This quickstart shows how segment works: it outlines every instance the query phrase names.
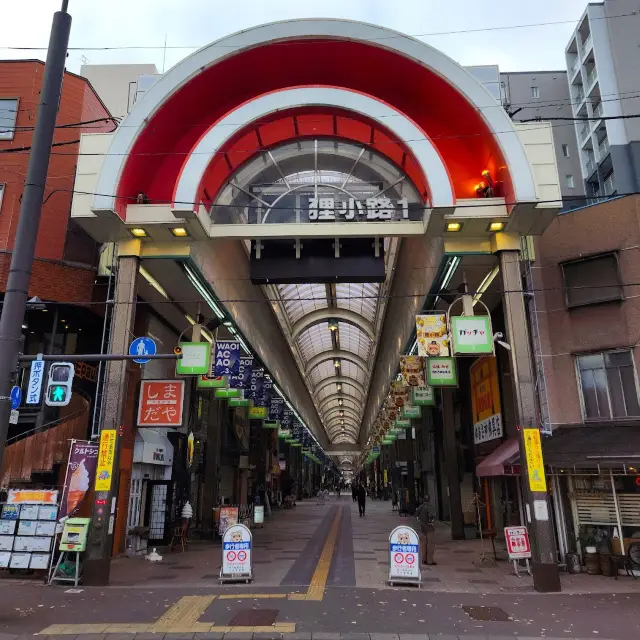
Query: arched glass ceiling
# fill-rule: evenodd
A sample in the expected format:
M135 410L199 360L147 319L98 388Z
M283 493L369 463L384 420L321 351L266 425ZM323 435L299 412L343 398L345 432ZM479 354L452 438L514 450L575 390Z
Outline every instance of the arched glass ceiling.
M381 297L388 290L391 274L389 256L395 255L388 238L384 238L387 272L386 283L316 283L268 285L268 296L276 299L276 311L285 336L291 336L292 328L309 314L327 309L331 311L328 319L308 327L289 343L331 442L356 442L365 404L377 334L373 341L362 327L380 331ZM287 221L302 205L303 193L314 189L343 203L347 197L360 201L383 194L392 199L406 198L410 206L424 204L414 186L401 169L386 158L369 148L336 138L315 140L306 138L264 151L241 167L218 196L214 210L219 222L229 222L245 215L247 210L262 211L263 205L270 207L262 213L274 218L272 222ZM335 367L333 356L308 370L308 362L318 354L337 351L349 352L361 358L361 367L344 357L338 359L341 366ZM334 410L341 407L350 409L343 431ZM355 313L355 323L340 319L341 312ZM263 198L279 201L279 208L271 207ZM340 387L337 383L337 375L344 381ZM335 382L322 384L335 378Z

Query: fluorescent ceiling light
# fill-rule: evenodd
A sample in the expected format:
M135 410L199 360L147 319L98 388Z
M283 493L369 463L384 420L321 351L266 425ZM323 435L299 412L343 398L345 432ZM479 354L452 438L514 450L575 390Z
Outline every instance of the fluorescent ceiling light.
M166 299L169 300L169 296L166 291L158 282L158 281L153 278L145 268L139 266L139 272L146 281L155 289Z
M201 329L201 334L205 339L207 341L211 344L213 343L213 338L205 329Z
M477 291L473 298L473 307L479 301L483 294L489 287L497 276L499 272L499 267L497 264L485 277L479 286Z
M192 270L190 266L185 264L184 267L188 277L191 282L196 289L214 312L219 319L224 320L226 316L224 313L215 301L212 296L202 283L198 275Z
M187 320L192 326L196 324L195 320L188 314L185 314L185 317Z
M452 256L449 266L442 280L441 289L445 289L449 284L461 260L461 258L457 256Z

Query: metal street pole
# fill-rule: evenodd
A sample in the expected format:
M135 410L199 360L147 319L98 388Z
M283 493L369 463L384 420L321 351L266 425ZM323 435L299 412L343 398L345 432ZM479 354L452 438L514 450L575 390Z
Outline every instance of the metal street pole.
M9 395L17 365L17 360L22 337L22 324L25 312L46 181L57 115L61 94L71 23L71 17L67 12L68 0L63 0L61 11L54 14L35 129L33 137L14 246L0 321L0 467L2 462L8 430L11 406Z

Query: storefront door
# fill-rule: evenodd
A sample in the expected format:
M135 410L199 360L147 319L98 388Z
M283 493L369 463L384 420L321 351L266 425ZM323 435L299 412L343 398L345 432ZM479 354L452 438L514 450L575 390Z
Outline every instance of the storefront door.
M148 542L149 546L158 545L165 545L169 543L170 534L172 493L172 481L148 481L147 492L146 491L147 499L144 522L149 528L149 538Z

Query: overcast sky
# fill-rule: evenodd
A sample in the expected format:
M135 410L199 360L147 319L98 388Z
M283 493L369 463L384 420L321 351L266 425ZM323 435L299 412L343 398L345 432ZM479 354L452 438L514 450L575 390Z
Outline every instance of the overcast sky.
M586 0L495 0L487 4L473 0L298 0L107 0L69 0L69 10L73 17L71 47L92 47L149 46L158 48L134 50L92 51L70 51L69 69L77 72L84 59L90 63L155 63L161 70L164 64L167 69L196 48L233 32L271 21L308 17L344 18L369 22L417 36L444 52L463 65L498 64L503 71L564 69L564 49L577 21L585 9ZM52 13L61 5L61 0L0 0L0 46L41 47L47 45ZM442 35L420 35L445 32L568 20L566 24ZM44 57L44 52L18 51L0 48L0 58ZM162 50L166 38L169 46L188 46L193 48Z

